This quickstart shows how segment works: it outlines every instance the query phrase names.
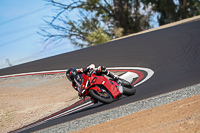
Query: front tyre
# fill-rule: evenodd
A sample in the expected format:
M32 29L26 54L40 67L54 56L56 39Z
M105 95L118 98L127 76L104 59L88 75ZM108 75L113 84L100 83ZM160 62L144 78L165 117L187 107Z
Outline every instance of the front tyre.
M106 92L98 92L95 90L91 89L89 93L90 96L95 99L103 103L108 104L113 102L113 96L112 98L111 94L109 94L109 93L105 91Z

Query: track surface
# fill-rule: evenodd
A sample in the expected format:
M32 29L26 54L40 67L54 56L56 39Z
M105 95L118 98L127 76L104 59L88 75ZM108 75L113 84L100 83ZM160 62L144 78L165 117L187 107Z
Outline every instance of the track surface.
M58 124L75 119L98 112L119 106L125 104L143 99L192 85L199 83L200 79L200 20L190 22L169 28L126 38L101 45L80 50L73 52L28 63L0 70L0 75L6 75L18 73L32 72L36 71L59 70L66 69L72 67L80 68L87 66L92 63L96 64L96 66L100 65L104 65L108 67L143 67L152 69L155 72L153 77L149 80L142 84L137 87L137 91L136 96L126 97L113 103L108 105L98 104L92 106L82 111L57 119L48 122L39 126L33 128L24 132L29 132L34 131Z

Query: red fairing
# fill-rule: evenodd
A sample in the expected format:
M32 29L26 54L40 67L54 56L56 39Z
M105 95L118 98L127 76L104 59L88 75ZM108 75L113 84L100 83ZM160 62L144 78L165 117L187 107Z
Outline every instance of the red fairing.
M109 90L113 96L115 98L119 98L117 97L121 96L122 93L119 91L118 86L120 86L116 83L112 81L108 80L107 81L104 86L106 86L107 90L108 88ZM111 82L112 82L112 83L111 84ZM115 84L112 84L113 83Z
M90 69L92 70L88 70L83 73L79 73L74 77L73 81L75 89L79 92L79 96L84 98L88 96L91 97L93 103L97 103L98 101L107 104L112 103L114 99L120 99L118 98L122 96L122 93L127 96L134 95L136 91L136 90L129 82L119 78L120 79L114 80L110 80L106 77L103 75L96 73L96 70ZM117 84L121 82L125 82L123 83L125 84L121 85ZM123 89L123 85L126 86ZM97 76L97 75L101 75L102 76ZM112 78L112 75L111 76Z
M121 93L118 88L118 84L114 82L107 79L106 77L102 76L97 76L93 74L90 78L90 80L91 86L96 85L102 85L106 87L113 96L113 98L117 98L122 95L121 94ZM93 88L94 87L90 88L93 89ZM97 89L96 87L95 89Z
M100 92L101 91L98 86L94 86L92 87L87 91L90 91L92 89L98 91L96 92Z
M85 85L87 81L87 77L89 76L85 76L87 75L83 73L82 75L83 81L84 86Z

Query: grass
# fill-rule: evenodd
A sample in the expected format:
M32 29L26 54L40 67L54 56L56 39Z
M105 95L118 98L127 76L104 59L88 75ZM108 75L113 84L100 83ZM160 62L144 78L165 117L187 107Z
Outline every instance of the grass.
M0 127L3 127L5 123L10 122L15 118L12 113L13 112L7 111L6 113L2 114L1 113L0 120Z

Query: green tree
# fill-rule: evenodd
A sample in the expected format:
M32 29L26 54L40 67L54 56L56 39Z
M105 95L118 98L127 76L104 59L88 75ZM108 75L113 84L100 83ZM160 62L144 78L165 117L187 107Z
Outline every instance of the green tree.
M119 37L137 32L151 28L150 27L149 22L151 18L151 10L146 6L144 7L140 0L73 0L64 2L60 0L46 0L48 4L50 4L57 8L57 12L55 16L52 16L51 21L45 21L47 25L41 28L40 34L44 36L46 42L52 42L61 40L65 38L69 38L73 44L81 47L90 46L107 42L111 39ZM78 20L73 20L68 17L68 13L74 12L72 11L78 11L80 16Z
M103 30L103 28L99 28L101 29L97 29L96 31L90 33L87 38L89 39L87 40L91 40L89 41L94 43L89 44L92 46L104 43L110 41L111 38L106 34L105 33Z
M200 0L142 0L145 6L152 6L152 10L155 12L159 13L158 19L159 25L163 25L169 23L181 20L187 18L194 17L192 16L200 15Z

